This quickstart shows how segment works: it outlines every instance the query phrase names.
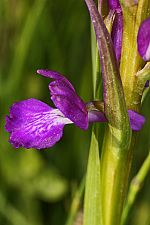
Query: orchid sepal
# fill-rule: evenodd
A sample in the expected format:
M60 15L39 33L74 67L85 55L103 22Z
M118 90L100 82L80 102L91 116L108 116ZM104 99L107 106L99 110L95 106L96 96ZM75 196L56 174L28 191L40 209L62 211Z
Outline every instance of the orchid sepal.
M86 104L86 106L88 110L88 114L89 122L108 122L108 121L104 113L104 103L97 100L98 101L93 101ZM142 115L132 110L128 109L128 114L130 122L131 129L134 131L140 131L145 123L145 117Z
M104 96L104 102L105 114L110 124L114 124L118 126L118 130L119 128L120 130L122 125L125 124L129 127L127 128L130 129L126 107L124 95L120 77L119 72L119 71L116 59L111 38L99 13L93 1L91 0L85 0L86 3L88 7L92 20L96 35L99 50L102 69L103 80Z

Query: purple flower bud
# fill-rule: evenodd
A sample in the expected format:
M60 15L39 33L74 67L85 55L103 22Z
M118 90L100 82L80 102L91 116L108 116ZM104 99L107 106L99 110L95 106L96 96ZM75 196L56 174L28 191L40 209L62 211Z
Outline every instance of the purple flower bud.
M147 80L145 84L145 88L149 87L149 80Z
M112 29L111 36L115 52L117 60L118 62L120 59L121 55L122 41L123 25L123 19L121 6L118 0L109 0L108 3L110 10L115 10L115 17Z
M120 5L119 0L108 0L109 8L114 10L118 10L120 7Z
M142 22L142 23L139 29L137 39L138 50L140 55L143 59L145 61L149 61L150 59L150 17L148 18Z

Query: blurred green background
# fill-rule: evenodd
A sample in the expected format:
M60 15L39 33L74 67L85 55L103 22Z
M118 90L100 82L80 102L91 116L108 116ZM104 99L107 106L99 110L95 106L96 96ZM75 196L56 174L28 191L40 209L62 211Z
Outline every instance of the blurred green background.
M78 94L86 101L92 100L92 75L91 62L90 39L90 26L88 14L84 1L68 0L64 1L60 0L51 1L43 0L0 0L0 225L64 225L70 215L70 208L73 197L85 173L86 169L90 139L90 130L85 132L72 125L66 126L64 130L64 135L61 141L52 148L43 151L20 149L15 149L9 144L8 139L9 135L4 131L5 115L9 113L9 108L14 101L18 101L29 98L37 98L51 105L48 87L49 80L41 76L36 75L37 68L46 68L58 71L66 75L76 88ZM150 225L150 176L147 177L133 208L129 216L129 225ZM146 116L147 122L143 130L139 134L134 156L134 160L131 174L134 176L140 167L147 154L150 147L150 123L149 112L150 94L146 99L143 106L143 114ZM81 210L83 204L81 200ZM79 220L76 224L80 224Z

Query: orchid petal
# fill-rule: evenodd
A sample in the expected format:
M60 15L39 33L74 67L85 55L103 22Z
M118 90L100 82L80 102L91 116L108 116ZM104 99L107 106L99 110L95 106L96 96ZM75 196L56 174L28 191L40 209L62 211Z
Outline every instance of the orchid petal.
M89 102L86 104L88 112L88 118L89 122L93 123L100 122L108 122L108 121L104 113L103 103L99 101L92 101L94 102ZM128 112L129 119L130 121L130 125L133 131L137 131L141 130L145 122L145 117L140 114L134 111L129 109Z
M69 119L64 116L58 109L51 108L46 104L38 100L34 99L29 99L16 103L14 103L10 110L10 116L6 116L6 123L5 128L10 134L10 142L13 146L17 148L21 147L30 148L34 148L39 149L52 147L54 144L60 140L63 134L63 129L65 124L73 123Z
M120 60L121 56L122 40L123 24L122 12L118 13L116 13L116 14L113 25L112 30L111 36L113 43L113 45L114 47L117 60L118 61Z
M150 86L149 84L149 80L147 80L145 84L145 86L146 88Z
M145 117L140 114L132 110L128 110L128 114L130 122L131 127L133 131L137 131L141 130L145 122ZM108 122L108 121L103 111L97 110L90 110L90 109L89 107L88 114L88 118L89 122L93 123L98 122ZM88 105L90 105L89 102Z
M103 112L97 111L91 111L89 112L88 113L88 121L92 123L97 122L107 122L107 120Z
M143 117L141 114L139 114L136 112L132 110L128 110L128 114L130 119L130 124L133 131L137 131L141 130L143 125L144 125L145 121L144 115Z
M109 8L115 10L119 9L120 7L120 5L119 0L108 0Z
M44 76L54 79L54 81L49 84L50 94L51 92L51 98L57 108L68 118L73 122L74 122L76 126L80 127L82 129L86 130L88 127L88 112L87 112L85 103L82 100L76 93L74 88L70 82L63 76L59 73L53 71L43 70L39 70L36 72Z
M143 59L145 61L149 61L150 59L150 17L148 18L142 22L142 23L139 29L137 39L138 50L140 55Z
M64 76L58 72L50 70L44 69L39 69L38 68L37 73L48 78L54 79L57 80L64 80L68 85L70 88L71 89L75 91L75 90L72 84L67 80L65 76Z

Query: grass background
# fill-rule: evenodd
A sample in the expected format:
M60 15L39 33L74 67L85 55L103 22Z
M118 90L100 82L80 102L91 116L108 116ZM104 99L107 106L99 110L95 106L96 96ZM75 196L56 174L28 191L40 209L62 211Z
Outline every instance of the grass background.
M8 134L4 129L5 119L5 115L9 113L9 108L14 102L29 98L37 98L51 105L48 87L49 80L36 74L37 68L46 68L58 71L65 75L72 83L75 87L78 94L86 101L92 100L92 78L90 42L90 23L86 7L84 1L68 0L64 1L58 0L52 1L42 0L0 0L0 225L60 225L65 224L69 215L71 202L79 184L84 176L86 169L90 138L90 129L86 132L82 131L78 128L72 125L66 126L64 130L64 135L61 141L52 148L43 151L20 149L14 149L8 142ZM131 177L136 174L147 154L150 147L150 120L149 116L150 108L150 95L148 95L143 105L142 113L146 116L146 123L142 131L139 133L134 156ZM147 177L133 208L129 216L128 225L150 225L150 191L149 187L150 177Z

